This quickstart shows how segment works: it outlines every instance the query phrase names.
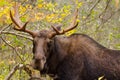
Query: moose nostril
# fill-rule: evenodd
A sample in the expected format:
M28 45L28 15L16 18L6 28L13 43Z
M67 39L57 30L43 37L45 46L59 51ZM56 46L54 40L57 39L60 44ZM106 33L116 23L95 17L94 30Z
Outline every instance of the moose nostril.
M35 63L39 63L40 61L40 59L35 59Z
M46 61L46 57L41 57L43 58L39 58L35 59L35 62Z
M35 69L39 69L38 65L37 67L36 65Z

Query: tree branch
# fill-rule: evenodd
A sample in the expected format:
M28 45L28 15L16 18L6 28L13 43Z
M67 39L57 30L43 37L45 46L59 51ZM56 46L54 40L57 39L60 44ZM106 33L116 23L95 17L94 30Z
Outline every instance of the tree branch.
M0 30L0 35L2 31L3 31L12 25L12 24L11 22L8 26L4 27Z
M0 34L10 34L22 37L28 39L32 41L33 39L30 37L24 36L14 32L5 31L1 31Z
M98 0L90 9L89 13L85 19L86 21L88 19L91 14L93 10L101 0Z
M106 6L102 13L100 13L99 18L103 15L103 12L104 14L109 6L111 0L107 0Z
M19 64L17 64L17 66L16 64L10 72L5 79L6 80L10 80L13 75L17 70L19 66Z
M33 75L32 75L32 70L29 68L30 66L24 65L24 64L17 64L13 67L13 69L10 71L10 73L7 75L7 77L5 78L5 80L10 80L12 76L14 75L17 70L21 69L24 70L30 76L30 79L29 80L34 80L35 79L35 80L44 80L44 79L42 79L41 77L33 77ZM45 80L46 80L46 79Z

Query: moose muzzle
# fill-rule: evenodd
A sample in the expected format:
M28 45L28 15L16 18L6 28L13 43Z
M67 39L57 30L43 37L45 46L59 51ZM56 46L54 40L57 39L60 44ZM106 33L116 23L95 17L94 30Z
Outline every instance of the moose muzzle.
M33 68L40 71L43 70L44 66L46 62L46 57L45 56L41 57L37 57L39 56L36 57L33 59L31 64Z

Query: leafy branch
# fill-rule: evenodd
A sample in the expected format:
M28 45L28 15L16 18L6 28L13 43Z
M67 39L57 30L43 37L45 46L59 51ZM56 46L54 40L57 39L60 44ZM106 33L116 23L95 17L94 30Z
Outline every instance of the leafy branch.
M28 80L35 80L33 79L38 80L45 80L40 77L34 77L34 75L32 73L32 68L31 70L29 65L19 64L19 63L15 65L9 73L5 79L6 80L10 80L17 70L21 70L21 69L25 71L30 77L30 79Z

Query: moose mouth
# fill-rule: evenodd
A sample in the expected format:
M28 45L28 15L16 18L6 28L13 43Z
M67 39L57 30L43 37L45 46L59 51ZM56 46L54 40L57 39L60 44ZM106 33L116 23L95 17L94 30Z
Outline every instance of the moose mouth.
M45 62L44 68L41 70L39 70L41 74L47 74L48 72L48 67L46 63Z
M42 63L37 63L39 64L35 64L35 66L33 68L40 71L44 70L44 64Z
M34 68L36 70L41 71L39 72L44 71L46 70L45 67L45 63L41 61L32 60L31 64L30 64L32 68Z

